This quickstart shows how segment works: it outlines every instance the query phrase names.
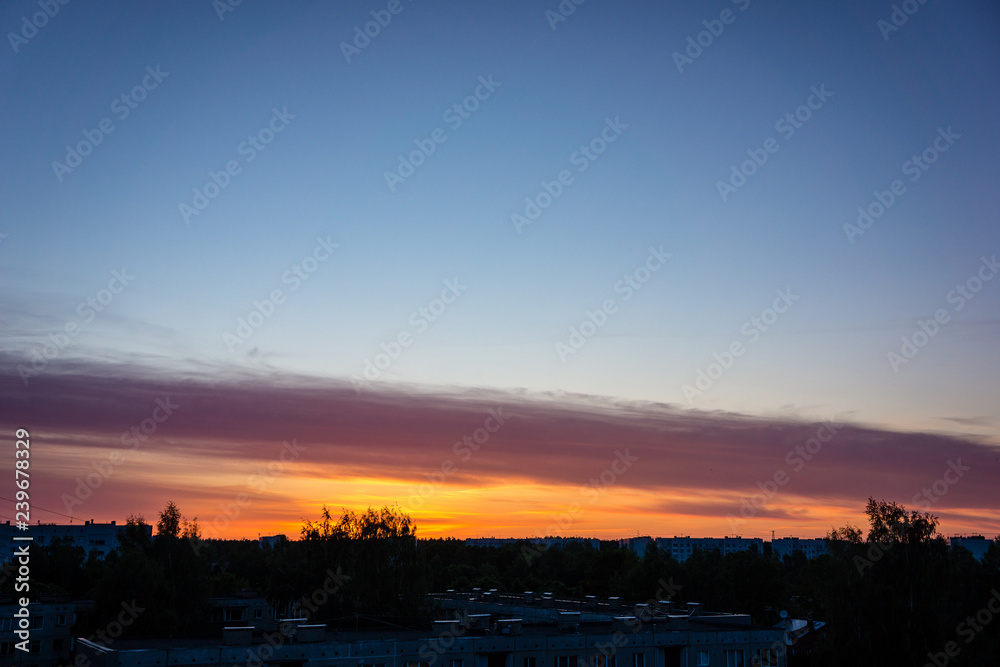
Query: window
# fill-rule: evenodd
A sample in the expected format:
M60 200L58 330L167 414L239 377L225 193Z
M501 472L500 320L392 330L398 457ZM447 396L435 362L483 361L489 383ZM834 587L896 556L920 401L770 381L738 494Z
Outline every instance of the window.
M709 659L709 652L704 650L698 650L698 656L697 665L700 667L707 666L710 664Z
M594 655L591 664L595 667L616 667L616 656L601 653Z
M263 610L259 608L258 608L254 610L254 618L257 619L262 619L263 615Z
M11 631L12 627L12 618L6 617L0 620L0 631L5 631L3 632Z
M556 667L578 667L578 656L574 655L568 656L557 656L556 661Z
M224 619L226 622L239 621L244 621L243 608L226 608L224 611Z
M536 667L536 657L524 657L522 663L522 667Z
M645 655L642 653L634 653L632 660L632 667L645 667L645 659L644 661Z
M463 661L459 659L457 660L450 660L449 665L449 667L462 667L463 663Z
M406 663L406 667L429 667L429 663L425 662L421 662L411 661L413 662L408 662Z
M726 667L745 667L744 662L744 653L742 649L738 649L734 650L725 650L725 652Z
M41 648L39 640L32 640L29 645L30 653L36 654L40 652Z
M56 616L56 625L59 626L65 626L66 624L66 615L62 614Z
M759 649L755 650L754 664L763 667L777 667L778 663L777 652L775 648L768 648L766 649Z
M14 650L14 642L0 642L0 655L4 655L13 654Z
M42 629L44 621L44 617L35 615L31 619L31 629Z

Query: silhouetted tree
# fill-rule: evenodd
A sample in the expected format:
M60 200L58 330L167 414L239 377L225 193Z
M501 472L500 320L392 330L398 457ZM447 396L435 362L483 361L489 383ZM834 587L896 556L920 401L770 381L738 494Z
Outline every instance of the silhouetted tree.
M161 536L175 538L179 536L182 517L179 509L173 501L168 501L167 505L159 514L159 519L157 523L157 537Z

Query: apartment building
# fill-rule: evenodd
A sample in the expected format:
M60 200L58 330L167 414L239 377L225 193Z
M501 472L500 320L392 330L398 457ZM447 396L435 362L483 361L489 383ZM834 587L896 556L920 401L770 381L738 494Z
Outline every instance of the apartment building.
M708 612L695 602L681 607L668 601L626 605L619 601L589 599L563 600L546 596L451 592L433 597L439 617L429 632L389 628L376 632L333 631L303 619L284 619L276 631L262 632L251 624L225 627L220 635L166 640L120 640L108 648L83 639L77 641L77 652L99 667L153 667L171 665L190 667L216 667L223 665L302 667L741 667L786 667L785 629L753 625L748 614Z

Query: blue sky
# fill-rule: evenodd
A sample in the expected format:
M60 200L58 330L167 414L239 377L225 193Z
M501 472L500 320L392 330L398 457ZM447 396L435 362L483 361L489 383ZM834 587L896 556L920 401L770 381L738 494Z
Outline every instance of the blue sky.
M553 29L546 16L558 3L425 3L401 1L402 10L348 63L341 46L389 3L244 2L220 17L211 3L68 3L15 52L8 35L2 60L2 219L3 348L25 357L78 316L76 305L99 293L123 266L134 278L58 357L116 363L135 360L170 371L240 367L349 379L403 332L413 340L370 387L403 383L592 394L700 409L824 419L835 415L895 429L954 432L995 441L1000 280L989 282L959 312L946 296L1000 250L996 221L998 11L991 3L925 3L885 40L877 22L890 19L893 3L631 3L585 2ZM875 224L851 242L843 228L898 178L906 189ZM276 288L286 298L246 341L231 352L223 338ZM563 360L555 347L609 298L618 308L587 343ZM510 219L565 169L574 179L532 224L518 231ZM888 357L940 308L949 318L912 360L893 369ZM178 209L233 159L241 171L188 223ZM52 165L108 117L114 127L73 172L57 177ZM392 191L385 175L439 127L448 138ZM779 148L724 202L717 185L771 137ZM701 394L687 401L683 389L736 341L746 350ZM672 255L627 302L614 285L645 263L651 245ZM316 249L318 236L340 245L296 291L282 277ZM740 329L771 307L780 289L799 297L754 343ZM680 72L673 57L726 10L731 22ZM958 136L914 183L902 165L932 145L942 128ZM446 280L465 288L424 331L410 317L446 290ZM807 103L814 86L833 93L788 137L775 124ZM572 155L601 134L610 118L623 129L582 172ZM251 162L238 147L271 123L275 108L285 114L284 126ZM499 83L456 128L444 113L476 92L482 77ZM167 73L123 119L112 104L148 78L148 68ZM39 4L17 1L0 8L5 33L18 31Z

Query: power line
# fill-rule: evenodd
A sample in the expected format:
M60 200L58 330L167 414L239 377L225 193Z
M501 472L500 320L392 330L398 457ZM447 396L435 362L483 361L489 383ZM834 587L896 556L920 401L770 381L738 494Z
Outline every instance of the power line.
M61 516L71 519L71 520L78 519L78 517L75 517L55 511L44 508L33 504L30 508L44 511ZM17 501L4 497L0 496L0 500L4 500L15 503L21 501Z

